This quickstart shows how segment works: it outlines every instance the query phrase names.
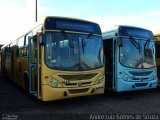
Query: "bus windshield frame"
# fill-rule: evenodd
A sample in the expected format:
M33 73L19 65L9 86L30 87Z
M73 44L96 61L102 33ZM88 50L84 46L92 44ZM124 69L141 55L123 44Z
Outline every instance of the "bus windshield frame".
M155 40L152 32L151 31L139 28L125 27L126 28L121 27L119 30L119 34L118 39L120 39L122 44L123 45L119 46L119 63L124 66L129 68L142 69L147 69L155 67L156 64L155 59Z
M49 68L58 70L71 71L85 71L92 70L100 68L102 68L104 63L103 52L103 48L102 33L99 25L96 23L91 22L82 20L66 18L61 18L47 17L44 22L44 36L45 59L45 63ZM50 52L51 53L52 52L49 51L53 51L51 56ZM63 53L62 51L61 49L63 49ZM50 45L50 50L49 48Z
M45 63L49 68L57 70L72 71L85 71L92 70L100 68L102 68L104 63L103 59L103 49L102 38L103 37L94 35L88 34L77 33L53 32L45 32L45 46L44 44L45 52Z

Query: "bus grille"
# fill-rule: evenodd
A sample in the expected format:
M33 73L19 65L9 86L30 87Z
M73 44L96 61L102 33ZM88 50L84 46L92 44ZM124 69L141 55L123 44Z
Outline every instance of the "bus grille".
M98 73L94 73L90 74L86 74L74 75L60 75L58 76L66 80L83 80L90 79L96 76L97 74Z
M68 84L64 84L67 86L78 86L78 83L66 83ZM82 82L81 85L81 86L88 85L89 85L93 82Z
M135 83L135 86L138 87L144 87L148 85L148 83Z
M140 81L148 80L148 78L131 78L134 80L142 80Z
M83 89L75 89L69 90L70 95L71 94L75 94L84 93L88 92L89 88L85 88Z
M135 76L149 76L152 72L153 71L141 72L129 71L129 73Z

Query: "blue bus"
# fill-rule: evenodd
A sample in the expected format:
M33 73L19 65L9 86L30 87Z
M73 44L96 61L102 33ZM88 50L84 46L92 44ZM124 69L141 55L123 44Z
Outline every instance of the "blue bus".
M155 54L155 40L152 32L146 29L135 27L130 26L126 26L120 25L122 26L117 26L114 30L105 32L103 34L104 54L105 56L105 69L106 85L105 87L114 91L120 92L123 91L129 91L147 89L156 88L157 86L157 80Z

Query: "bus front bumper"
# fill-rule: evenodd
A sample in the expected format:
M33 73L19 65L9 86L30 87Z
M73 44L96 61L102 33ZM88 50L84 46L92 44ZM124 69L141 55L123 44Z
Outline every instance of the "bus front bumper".
M74 97L83 96L98 94L103 94L104 92L104 84L102 81L102 83L95 85L83 87L71 88L54 88L48 85L42 85L42 98L41 96L42 101L49 101L53 100L62 99Z
M118 92L125 91L132 91L137 90L150 89L158 87L157 86L157 80L144 81L140 82L132 81L134 82L129 81L125 81L122 79L118 79L117 82L117 86L115 87L117 87L116 91Z

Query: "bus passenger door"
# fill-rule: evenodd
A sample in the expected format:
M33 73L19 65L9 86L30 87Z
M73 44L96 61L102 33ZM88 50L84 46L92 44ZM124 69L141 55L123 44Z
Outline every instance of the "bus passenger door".
M28 50L28 63L29 67L28 65L29 76L28 74L29 78L29 84L28 82L29 86L29 93L30 93L37 97L39 96L38 91L38 86L39 88L38 84L39 72L38 65L39 61L38 52L39 48L38 45L38 41L37 36L32 36L34 37L28 37L28 41L29 39L28 44L29 44L28 47L29 45Z

